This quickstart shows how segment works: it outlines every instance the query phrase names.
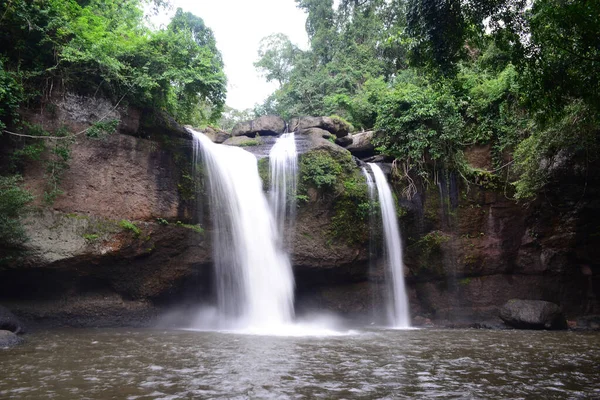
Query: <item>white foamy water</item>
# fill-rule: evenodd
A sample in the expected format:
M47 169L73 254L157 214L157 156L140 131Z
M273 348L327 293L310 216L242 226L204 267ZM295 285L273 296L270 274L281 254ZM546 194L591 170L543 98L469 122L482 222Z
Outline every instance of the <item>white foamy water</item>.
M287 220L287 234L290 234L293 228L296 206L297 170L298 170L297 157L297 152L294 132L284 134L279 137L269 153L270 173L271 179L270 198L278 228L279 233L283 236Z
M279 245L275 222L270 208L262 189L255 156L240 148L214 144L204 134L190 130L194 137L195 158L200 151L207 170L213 226L213 245L219 314L221 318L236 321L235 325L241 328L268 329L291 323L294 314L293 303L294 280L288 256Z
M398 226L395 203L388 183L382 171L379 166L373 163L368 164L372 170L380 204L385 243L386 263L386 272L387 280L391 287L391 296L388 296L388 312L390 321L393 327L398 328L406 328L410 327L409 305L405 287L404 274L403 254L399 227Z

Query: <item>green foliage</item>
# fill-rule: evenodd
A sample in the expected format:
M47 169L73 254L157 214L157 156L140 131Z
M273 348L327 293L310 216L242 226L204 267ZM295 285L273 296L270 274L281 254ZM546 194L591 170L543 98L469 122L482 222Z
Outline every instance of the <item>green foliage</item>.
M301 183L319 189L331 189L335 187L339 177L343 171L343 168L339 161L334 158L327 150L318 150L303 154L300 163L300 171Z
M335 12L332 0L297 0L298 6L307 12L307 30L311 43L311 50L299 51L285 38L266 38L259 53L260 59L256 64L268 79L278 80L282 86L255 111L260 114L277 113L287 118L300 115L339 115L349 120L355 126L365 126L361 121L352 119L351 99L369 78L384 75L387 79L395 73L395 67L404 64L405 55L397 44L386 39L404 25L404 18L397 14L403 7L403 2L396 0L391 1L377 0L358 2L343 1Z
M100 93L115 100L124 97L129 103L166 109L182 123L194 123L205 120L217 121L224 104L226 83L221 57L216 47L212 32L200 18L179 9L166 29L151 31L144 23L141 0L94 0L82 2L73 0L46 0L34 2L8 1L0 4L3 28L0 32L0 94L1 103L0 119L6 123L7 117L23 100L38 101L51 98L53 89L70 90L85 94L96 95ZM92 129L92 135L100 131Z
M309 198L306 194L309 188L317 189L321 197L319 201L331 201L334 212L329 229L329 234L332 239L342 239L349 244L364 243L368 238L368 225L369 217L373 211L373 206L368 199L368 189L364 177L356 167L349 154L339 153L331 153L326 150L313 150L302 155L300 160L298 193L297 198L299 207L309 202Z
M413 245L419 253L420 267L421 269L433 271L440 275L444 275L444 269L441 261L442 251L442 245L448 241L449 237L441 231L432 231L423 236Z
M254 139L251 139L237 144L238 147L248 147L257 146L261 144L262 143L258 140Z
M277 81L280 86L289 80L290 75L296 54L299 53L299 49L293 45L287 36L282 34L274 34L262 39L260 43L260 47L258 51L259 60L253 64L260 71L262 71L267 82Z
M565 162L574 154L584 154L587 162L595 160L600 149L600 142L598 136L598 132L600 128L600 117L581 101L573 103L566 108L564 115L554 119L548 128L534 131L532 135L520 142L514 154L516 172L520 175L514 184L516 190L515 197L519 200L528 200L534 198L547 182L550 176L551 168L557 163Z
M574 98L579 100L596 113L600 112L600 82L597 78L600 74L600 24L597 19L600 14L600 2L579 0L568 1L556 0L537 0L526 15L528 22L523 31L531 36L526 51L526 56L522 59L524 83L528 90L527 99L533 108L544 111L544 115L550 119L556 118L556 114L562 114L565 107L569 107Z
M86 136L92 138L103 138L108 135L115 133L120 121L115 119L105 121L99 121L93 124L88 128L86 132Z
M387 94L381 103L375 127L386 134L375 137L374 142L382 152L404 160L411 168L416 167L421 171L425 171L424 165L431 160L448 167L453 167L457 164L455 156L462 140L464 125L458 106L458 102L447 87L440 85L434 86L425 82L411 78L407 81L399 80L394 89Z
M156 218L157 223L160 225L161 225L165 226L169 224L169 223L166 219L162 218Z
M460 59L463 52L465 33L467 29L461 7L461 2L457 0L411 0L409 4L407 16L407 33L410 38L409 42L412 60L415 64L430 67L440 67L444 70L451 69L454 63Z
M218 126L225 131L230 132L236 124L245 121L251 120L255 118L255 114L253 110L249 109L242 110L238 110L224 105L224 109L218 124Z
M368 228L369 217L378 210L371 204L368 194L368 188L366 184L364 176L357 171L353 173L345 176L342 182L342 189L338 193L335 201L334 210L335 214L332 218L329 232L333 238L342 238L350 245L363 243L368 239L369 233L369 226Z
M119 226L124 230L132 232L135 237L139 237L141 233L141 231L133 222L124 219L119 221Z
M307 31L312 46L306 51L283 52L293 47L285 37L266 39L258 63L270 79L278 79L281 85L255 112L259 114L278 113L286 117L297 115L340 115L359 129L377 128L375 142L380 152L395 157L410 176L431 177L433 171L454 170L465 180L490 189L498 189L500 180L514 180L517 200L532 198L547 183L551 173L549 167L557 157L571 157L582 153L587 146L586 159L591 160L597 146L600 115L600 48L598 44L600 3L585 1L540 0L532 3L521 0L480 0L473 2L450 0L368 0L364 1L340 0L336 9L331 0L297 0L297 5L307 13ZM491 144L494 170L486 171L469 166L463 155L464 149L473 144ZM336 170L325 170L315 162L313 178L321 185L331 185ZM514 170L509 161L512 152L514 157Z
M17 80L19 74L5 70L4 61L0 55L0 130L6 127L5 123L10 122L17 117L16 111L24 96L23 89Z
M33 200L33 196L26 190L21 187L22 178L16 174L12 176L0 176L0 247L11 247L18 246L27 239L25 232L21 223L21 218L26 211L27 204Z
M529 119L527 115L519 104L520 90L518 74L513 64L508 64L505 69L497 74L479 71L475 68L462 67L458 80L466 91L469 100L466 110L469 131L468 140L474 143L483 143L494 141L497 146L498 152L514 146L527 130Z
M185 224L180 221L177 221L176 225L183 228L189 229L199 234L203 234L204 233L204 229L198 224L194 225L190 224Z
M267 191L270 186L270 162L268 157L265 157L258 160L257 164L259 175L263 184L263 189Z
M82 236L87 242L92 243L98 240L100 236L97 234L83 234Z

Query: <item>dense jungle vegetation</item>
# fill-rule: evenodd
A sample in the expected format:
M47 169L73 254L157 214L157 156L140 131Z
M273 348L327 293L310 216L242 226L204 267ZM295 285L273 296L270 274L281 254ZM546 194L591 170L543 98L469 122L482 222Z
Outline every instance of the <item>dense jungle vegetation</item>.
M53 97L67 92L110 99L114 104L138 106L164 110L181 123L202 125L219 120L225 103L226 85L222 59L212 32L199 17L179 9L165 29L151 29L144 16L144 7L160 13L168 4L161 0L7 0L0 3L0 131L6 144L7 135L18 140L11 155L4 152L2 166L4 176L0 176L0 254L0 263L10 248L24 240L24 234L18 219L31 199L30 195L19 186L19 173L24 162L40 159L43 153L47 169L47 184L45 198L50 204L60 192L60 173L69 165L70 145L77 134L61 128L50 132L39 126L33 126L22 120L19 111L27 108L44 109L51 114L54 103ZM99 121L84 133L89 137L97 137L115 130L118 121Z
M51 105L52 94L67 91L108 98L114 102L167 110L178 122L197 125L216 124L230 128L235 121L273 112L286 118L299 115L336 115L349 121L356 130L375 129L377 150L396 159L405 173L431 180L436 170L456 170L467 182L490 181L499 176L511 182L509 194L518 200L531 200L547 182L554 158L578 157L588 163L596 158L600 125L600 0L553 0L340 0L336 7L332 0L296 0L297 6L306 12L310 47L303 51L281 33L263 39L255 65L268 81L278 82L280 88L254 110L233 110L225 107L226 77L213 34L200 17L178 10L166 28L154 31L145 23L143 7L148 4L159 10L168 2L161 0L5 0L0 5L0 129L42 136L70 136L69 132L49 132L21 123L18 109ZM19 187L18 162L11 162L0 181L0 243L13 243L23 239L18 219L31 197ZM495 163L494 172L477 170L466 164L462 151L471 144L491 144ZM20 149L19 157L37 158L44 151L53 151L53 171L63 169L70 153L66 144L45 148L34 140ZM89 131L89 137L116 127L109 122ZM60 182L51 182L50 202Z
M490 181L501 176L510 180L510 195L524 201L534 198L547 181L555 157L582 156L587 163L597 155L600 117L600 2L580 0L478 0L471 2L455 0L340 0L337 9L331 0L295 0L308 16L306 27L311 47L304 52L279 33L263 40L256 66L267 80L279 82L279 89L254 111L258 114L274 113L288 117L298 115L337 115L346 119L357 129L375 129L378 149L399 161L404 170L431 180L434 170L454 170L471 182ZM491 144L496 166L493 174L470 168L464 160L463 149L470 144Z

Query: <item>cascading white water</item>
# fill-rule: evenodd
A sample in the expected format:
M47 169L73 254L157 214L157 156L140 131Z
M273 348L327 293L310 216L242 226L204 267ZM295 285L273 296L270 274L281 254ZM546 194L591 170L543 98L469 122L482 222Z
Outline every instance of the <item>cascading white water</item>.
M279 137L269 153L271 186L270 193L270 198L276 220L278 227L278 232L283 235L285 223L288 220L288 235L292 232L296 206L297 168L298 170L297 157L297 153L294 132L289 133L285 133Z
M201 133L190 130L193 135L195 159L200 150L207 170L210 194L210 205L212 213L214 240L213 245L219 312L229 318L233 317L241 327L268 329L291 322L294 314L293 305L294 282L289 257L279 246L275 224L272 213L262 189L262 184L259 176L256 156L240 148L214 144L211 140Z
M400 328L406 328L410 327L409 305L404 282L404 270L402 248L400 232L398 225L395 203L388 183L383 172L379 166L372 163L367 163L373 173L374 179L377 189L380 206L384 236L387 266L389 272L391 287L391 296L389 296L388 307L389 317L393 327Z

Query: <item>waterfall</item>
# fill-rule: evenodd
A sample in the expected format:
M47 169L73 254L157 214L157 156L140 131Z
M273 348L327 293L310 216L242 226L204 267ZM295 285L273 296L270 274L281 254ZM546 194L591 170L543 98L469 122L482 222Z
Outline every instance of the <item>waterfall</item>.
M379 166L373 163L368 164L372 171L377 189L380 206L385 243L386 265L386 276L391 288L388 298L388 309L389 317L393 327L400 328L406 328L410 326L409 306L405 288L404 277L404 270L401 239L397 219L396 208L393 196L385 176Z
M371 206L369 213L369 256L369 279L371 280L375 279L375 275L376 271L374 262L376 258L376 241L373 227L378 223L377 219L372 207L373 207L376 201L375 196L375 184L371 175L366 167L362 167L361 171L365 178L368 190L369 201ZM376 304L377 304L375 291L371 293L371 317L377 318L379 314L375 308Z
M234 317L241 326L262 328L282 325L291 322L293 317L293 299L294 283L289 257L279 246L275 221L267 200L262 190L262 184L259 176L256 156L240 148L215 144L203 134L190 130L194 138L194 156L196 160L200 151L207 170L213 227L213 246L219 313L226 317Z
M296 206L297 169L298 169L296 144L295 143L295 136L292 131L291 133L285 133L279 137L269 153L271 187L270 194L270 198L278 228L278 231L282 237L285 231L290 235L293 230L293 224L295 216ZM285 221L288 221L288 230L284 231Z

